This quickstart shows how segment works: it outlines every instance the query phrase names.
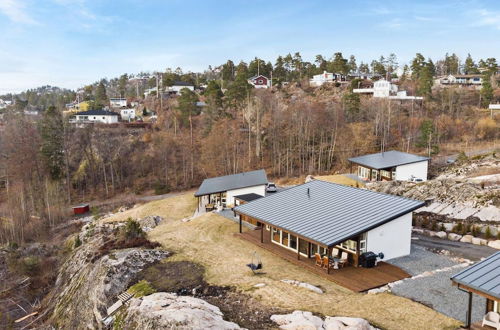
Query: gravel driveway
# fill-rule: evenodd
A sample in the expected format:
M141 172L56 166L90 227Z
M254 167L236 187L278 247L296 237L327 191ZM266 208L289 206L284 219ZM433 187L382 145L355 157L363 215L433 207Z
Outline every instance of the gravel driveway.
M408 298L421 303L434 309L439 312L456 319L465 322L468 302L468 294L463 292L452 286L451 277L465 268L457 261L447 256L435 253L427 249L423 243L418 240L412 240L411 255L387 261L403 269L413 276L426 273L423 277L407 279L398 284L393 286L391 290L393 294ZM485 299L477 295L473 295L472 321L475 322L482 320L485 310ZM446 249L446 245L444 244L439 246L439 250ZM434 242L433 248L437 248L439 242ZM486 257L489 251L483 251ZM475 250L474 257L479 257ZM433 273L429 273L437 270L443 270ZM444 270L449 267L454 269ZM456 249L459 247L452 247Z

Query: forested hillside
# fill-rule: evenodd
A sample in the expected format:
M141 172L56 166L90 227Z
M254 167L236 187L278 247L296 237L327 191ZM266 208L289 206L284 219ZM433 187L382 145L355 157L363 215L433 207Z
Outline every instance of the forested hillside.
M434 63L418 53L410 67L405 67L398 77L399 88L424 97L423 101L398 101L354 94L351 90L366 82L355 79L347 83L328 84L318 88L309 87L308 80L312 75L325 70L336 72L372 72L388 78L396 76L397 61L394 55L366 64L356 64L355 58L345 59L338 52L329 61L318 55L315 63L304 62L298 54L278 58L275 64L256 59L248 64L242 62L237 65L230 61L219 67L199 74L183 73L181 69L150 75L123 76L84 87L82 98L91 101L93 107L102 106L112 96L125 96L140 102L139 109L156 112L158 118L152 129L113 128L97 125L82 128L72 125L63 117L61 104L67 103L74 94L64 91L55 98L45 97L43 102L37 101L37 93L25 92L27 102L34 105L50 104L39 121L34 121L14 107L4 115L4 125L0 133L0 216L10 220L1 227L0 241L22 242L43 234L42 228L52 226L65 216L69 205L95 198L109 198L119 193L142 193L153 188L158 193L195 187L206 177L265 167L270 178L281 178L348 171L347 158L359 154L394 149L434 156L451 144L457 146L480 145L499 138L499 119L482 109L483 103L492 101L500 95L495 77L497 65L495 59L484 60L478 65L471 60L461 65L450 56ZM474 72L485 67L486 89L479 90L466 88L432 88L432 81L437 73ZM190 81L199 88L195 92L183 90L180 96L164 98L153 94L143 98L141 92L147 87L172 85L177 80ZM256 90L246 80L258 72L269 76L273 74L273 88ZM195 104L202 99L207 105L202 108Z

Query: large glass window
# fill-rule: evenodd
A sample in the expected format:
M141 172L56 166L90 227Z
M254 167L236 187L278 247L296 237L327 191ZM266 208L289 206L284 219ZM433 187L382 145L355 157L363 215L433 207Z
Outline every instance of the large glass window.
M291 234L290 233L289 240L289 247L296 250L297 248L297 237Z
M272 237L273 241L278 242L276 243L280 243L280 230L277 230L279 229L273 227L272 230Z
M300 253L302 253L306 255L307 255L308 243L308 242L302 239L299 239L299 249Z
M283 231L282 234L282 239L281 244L287 247L290 245L288 245L289 243L289 236L288 238L289 234L287 232Z

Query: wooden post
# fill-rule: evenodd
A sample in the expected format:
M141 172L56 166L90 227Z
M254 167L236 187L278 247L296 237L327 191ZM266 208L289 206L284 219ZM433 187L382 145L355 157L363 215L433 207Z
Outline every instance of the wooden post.
M297 259L300 260L300 239L301 238L297 237Z
M197 197L197 203L198 201L197 206L197 212L199 212L200 204L200 199L201 198Z
M329 260L331 253L330 247L327 247L327 256L328 260L327 267L327 274L330 274L330 264Z
M242 218L240 213L239 218L239 232L242 233Z
M264 234L264 225L263 223L259 223L261 224L261 243L264 243L263 232Z
M471 324L472 308L472 292L469 291L468 306L468 308L466 320L466 328L471 328Z
M360 248L360 240L361 236L359 234L357 238L356 253L356 258L355 267L359 267Z
M312 243L308 242L308 246L307 255L308 258L311 258L311 244Z

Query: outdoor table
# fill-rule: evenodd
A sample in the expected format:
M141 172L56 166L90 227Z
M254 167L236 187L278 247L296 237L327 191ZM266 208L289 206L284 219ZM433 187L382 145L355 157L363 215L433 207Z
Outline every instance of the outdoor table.
M334 264L333 270L334 269L339 269L338 264L340 260L341 259L337 258L333 257L334 258L330 258L328 259L333 260Z

